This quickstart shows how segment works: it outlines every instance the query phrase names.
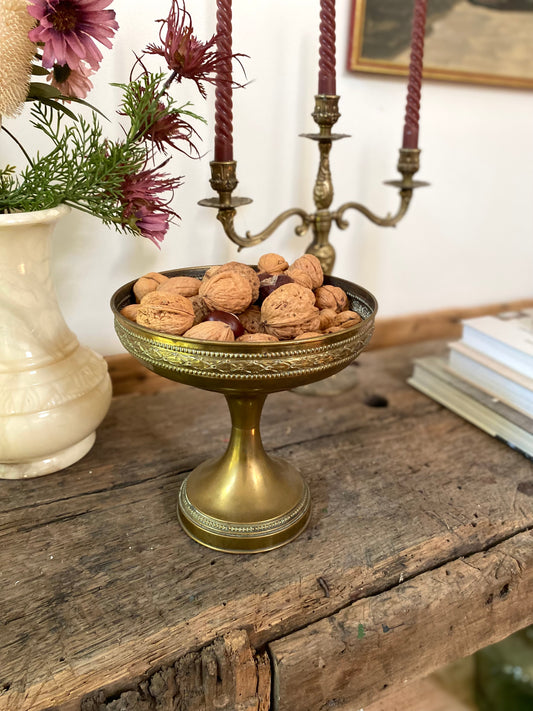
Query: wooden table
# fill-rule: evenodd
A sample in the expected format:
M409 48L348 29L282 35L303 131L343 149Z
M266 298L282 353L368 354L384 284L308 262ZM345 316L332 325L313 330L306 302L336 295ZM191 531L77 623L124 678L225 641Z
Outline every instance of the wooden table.
M265 554L238 556L213 552L187 539L175 518L178 489L186 474L201 461L222 451L230 430L224 397L179 385L154 394L116 397L90 454L66 471L35 480L3 481L0 526L0 711L150 711L230 709L235 711L357 709L385 698L401 686L533 622L533 471L531 462L406 385L414 356L444 348L442 342L364 352L356 369L360 385L334 398L310 397L288 392L268 396L261 432L266 449L288 459L304 473L313 493L313 513L309 528L294 543Z

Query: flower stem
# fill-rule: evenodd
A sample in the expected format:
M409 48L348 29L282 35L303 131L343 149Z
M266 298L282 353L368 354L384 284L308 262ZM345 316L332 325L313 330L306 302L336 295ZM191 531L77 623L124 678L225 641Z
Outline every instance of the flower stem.
M28 162L31 167L34 167L34 164L31 158L28 154L23 146L20 142L4 125L0 125L1 130L5 131L21 150Z

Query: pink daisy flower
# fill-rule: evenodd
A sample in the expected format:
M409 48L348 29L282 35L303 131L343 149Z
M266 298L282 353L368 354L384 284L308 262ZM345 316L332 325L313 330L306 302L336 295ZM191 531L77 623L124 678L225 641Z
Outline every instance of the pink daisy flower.
M77 69L80 61L85 60L93 69L97 70L103 57L94 40L109 48L112 46L110 41L118 27L114 11L105 9L112 0L29 0L28 12L40 22L28 35L30 40L44 45L42 63L45 68L52 68L54 64L67 65L73 69Z
M65 96L85 99L93 87L92 82L88 79L95 72L83 63L80 63L78 69L72 69L67 65L54 65L53 70L47 77L47 81L51 81L51 85L55 87Z

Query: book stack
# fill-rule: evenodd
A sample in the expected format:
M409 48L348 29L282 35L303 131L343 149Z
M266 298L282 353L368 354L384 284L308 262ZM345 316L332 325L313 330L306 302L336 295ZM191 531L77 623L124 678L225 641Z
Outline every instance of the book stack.
M518 312L510 312L467 319L462 322L462 335L460 340L450 343L446 355L424 357L415 360L412 376L407 380L411 385L493 436L502 440L528 457L533 458L533 309L525 309Z

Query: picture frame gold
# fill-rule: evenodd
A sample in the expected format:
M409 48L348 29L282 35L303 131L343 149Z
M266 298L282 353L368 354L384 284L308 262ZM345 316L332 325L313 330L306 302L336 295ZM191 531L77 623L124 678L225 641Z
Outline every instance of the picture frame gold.
M429 79L517 88L533 88L533 0L428 0L428 4L424 53L424 79ZM414 0L352 0L348 69L357 72L388 75L408 76L411 25Z

